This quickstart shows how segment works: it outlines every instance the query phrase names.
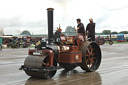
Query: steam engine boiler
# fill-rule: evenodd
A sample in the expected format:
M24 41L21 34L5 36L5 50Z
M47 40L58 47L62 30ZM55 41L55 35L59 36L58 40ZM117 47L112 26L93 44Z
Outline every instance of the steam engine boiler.
M72 70L79 66L84 70L87 72L91 72L95 71L99 68L101 61L101 51L99 45L95 42L91 42L87 41L86 37L87 36L82 34L78 34L75 36L66 36L60 33L59 35L53 35L53 8L49 8L47 9L48 21L48 39L45 40L41 40L36 43L36 45L35 49L29 49L28 53L28 57L25 58L24 65L23 64L20 68L20 70L24 70L25 72L28 76L46 78L50 78L54 76L58 68L63 68L66 70ZM38 53L38 55L36 54L34 53Z

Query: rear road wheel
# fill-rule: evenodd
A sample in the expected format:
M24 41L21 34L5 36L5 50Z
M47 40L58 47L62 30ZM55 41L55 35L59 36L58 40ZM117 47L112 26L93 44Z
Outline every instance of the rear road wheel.
M83 43L83 44L80 48L81 51L82 49L82 62L81 67L82 69L88 71L86 72L91 72L97 70L99 68L101 61L101 52L100 48L98 44L94 42L89 42L91 43L87 42L89 43Z

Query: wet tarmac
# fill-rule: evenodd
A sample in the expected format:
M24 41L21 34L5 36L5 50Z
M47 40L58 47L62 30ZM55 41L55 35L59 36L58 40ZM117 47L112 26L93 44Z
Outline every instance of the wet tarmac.
M87 72L83 71L80 67L78 67L71 71L66 71L63 69L59 69L56 74L52 79L44 79L32 78L28 76L23 72L25 71L18 70L21 65L23 65L24 61L27 56L28 48L12 49L4 49L1 51L0 52L0 85L128 85L128 44L119 44L107 45L108 44L100 46L102 50L102 60L101 64L99 68L96 72Z

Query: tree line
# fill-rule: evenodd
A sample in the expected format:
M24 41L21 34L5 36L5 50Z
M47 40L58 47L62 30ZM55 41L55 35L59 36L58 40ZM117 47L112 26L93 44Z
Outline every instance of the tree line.
M100 33L95 33L98 34L111 34L109 33L114 34L123 34L121 33L125 34L128 34L128 31L121 31L119 32L115 31L111 32L111 30L104 30Z

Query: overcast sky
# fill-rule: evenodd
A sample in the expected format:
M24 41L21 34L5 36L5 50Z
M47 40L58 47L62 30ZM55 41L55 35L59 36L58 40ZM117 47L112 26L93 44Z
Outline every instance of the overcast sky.
M46 9L50 7L52 7L55 9L54 12L54 30L59 26L59 22L60 23L63 32L65 30L67 26L75 26L75 28L77 24L76 21L77 18L81 18L83 25L84 23L85 28L89 21L88 19L91 18L93 18L95 23L96 23L96 32L101 32L104 30L120 31L127 30L128 32L128 0L0 0L0 30L4 30L5 35L6 34L10 34L17 35L23 31L23 30L27 30L34 34L46 34L47 32L47 13Z

